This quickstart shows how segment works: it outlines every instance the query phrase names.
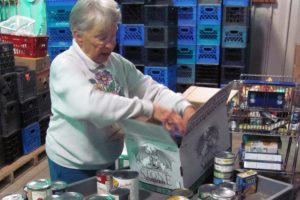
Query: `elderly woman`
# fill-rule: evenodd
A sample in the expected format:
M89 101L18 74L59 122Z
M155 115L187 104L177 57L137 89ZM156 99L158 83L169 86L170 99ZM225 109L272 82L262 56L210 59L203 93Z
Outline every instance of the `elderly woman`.
M180 94L176 94L163 85L157 83L150 77L144 75L135 68L134 64L113 51L116 44L116 34L121 15L117 3L112 0L78 0L70 13L70 23L73 36L73 42L71 47L56 57L51 64L50 75L50 88L52 107L52 113L46 139L46 150L48 157L51 180L62 180L69 183L94 176L97 170L111 167L122 152L125 136L118 132L117 123L123 120L140 116L148 117L160 122L169 130L176 129L183 134L188 120L194 112L193 108Z

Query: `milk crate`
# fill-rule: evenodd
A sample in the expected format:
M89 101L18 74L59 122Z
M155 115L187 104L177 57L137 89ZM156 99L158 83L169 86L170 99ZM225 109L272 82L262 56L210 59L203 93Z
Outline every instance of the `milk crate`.
M223 0L224 7L225 6L242 6L246 7L249 6L249 0Z
M195 64L196 62L196 45L178 45L177 48L177 64Z
M68 26L61 24L58 24L54 25L49 25L47 28L47 33L49 37L49 42L48 44L50 45L57 42L67 42L71 43L72 41L72 34L69 25Z
M175 47L171 47L167 48L145 48L145 66L171 66L176 64L177 60L177 48Z
M246 65L247 57L247 48L222 48L222 65L231 65L242 66Z
M21 135L21 131L19 130L17 130L7 135L2 137L0 135L0 140L2 140L2 145L4 161L5 164L10 164L23 155L22 152L22 146Z
M127 59L137 65L143 65L144 63L144 47L142 46L120 46L120 54Z
M174 6L196 6L197 4L197 0L173 0Z
M218 65L198 65L197 63L196 68L196 76L195 80L197 84L200 83L208 83L219 84L220 68Z
M69 49L69 48L71 45L71 43L61 42L63 43L58 43L50 45L48 49L50 59L52 62L54 58L61 53L68 49Z
M220 45L221 37L221 26L219 25L198 25L197 28L197 35L196 33L197 41L197 45Z
M136 69L143 73L144 75L144 67L146 66L142 65L136 65Z
M47 25L54 25L58 23L64 23L67 25L69 21L69 16L71 11L74 4L70 3L67 3L69 1L65 1L66 3L46 3L46 17Z
M17 101L12 101L5 103L1 102L0 105L0 135L4 136L17 130L21 129L21 119L19 102Z
M216 45L197 45L196 56L196 63L199 64L209 64L218 65L220 62L220 47Z
M40 131L41 143L42 145L45 144L45 140L47 132L47 130L49 126L50 119L50 115L46 115L39 119Z
M196 26L178 26L177 43L179 45L196 45Z
M178 83L183 84L194 84L195 82L196 65L194 64L177 64L177 85Z
M41 146L40 131L40 127L38 122L35 122L22 129L22 135L23 153L26 154L27 154L31 152Z
M154 80L166 86L170 89L174 91L176 90L176 70L177 66L175 65L171 66L145 66L144 70L146 75L147 75L151 76Z
M223 0L198 0L198 4L222 4Z
M222 84L229 83L231 81L235 80L239 80L241 74L245 73L245 66L230 66L222 65L221 68L221 82Z
M178 14L177 7L165 5L145 5L144 7L145 12L144 16L145 18L144 22L145 26L176 26L178 22Z
M223 47L236 48L245 48L247 45L247 33L248 27L244 26L223 26L222 41L222 45Z
M3 78L7 85L9 90L6 91L4 95L6 99L7 102L11 101L18 100L18 96L17 81L17 74L14 72L10 73L7 73L2 75Z
M126 3L144 3L145 0L119 0L119 3L123 4Z
M168 47L172 47L177 45L177 26L171 26L173 27L167 26L145 26L145 47L162 47L160 48Z
M143 1L145 5L173 5L173 0L145 0Z
M247 7L228 6L227 6L224 6L223 9L223 25L233 25L248 26L249 24L249 8Z
M24 101L20 103L21 123L22 127L23 128L34 122L38 121L39 112L38 111L38 101L37 96L35 96L31 98Z
M198 26L199 24L214 25L219 25L221 24L222 10L221 4L198 4L197 19Z
M36 83L37 93L42 92L46 90L49 90L49 80L50 68L46 68L41 71L36 72Z
M197 14L196 16L197 10L196 6L182 6L177 8L178 12L178 26L196 26L197 23L196 22Z
M45 90L47 91L44 91L40 93L38 93L37 98L38 110L38 114L39 118L40 118L47 115L51 114L51 103L50 94L49 90Z
M2 74L9 73L14 71L14 64L15 66L14 57L13 44L11 43L2 43L0 39L0 74Z
M144 45L144 25L142 24L122 24L119 26L120 30L119 34L120 38L120 45L127 45L140 46Z
M36 75L34 70L28 70L28 68L24 67L15 67L15 68L17 75L17 81L18 93L18 97L20 102L24 101L32 97L36 96Z
M125 24L144 24L144 4L142 3L125 3L121 5L122 17L122 23Z

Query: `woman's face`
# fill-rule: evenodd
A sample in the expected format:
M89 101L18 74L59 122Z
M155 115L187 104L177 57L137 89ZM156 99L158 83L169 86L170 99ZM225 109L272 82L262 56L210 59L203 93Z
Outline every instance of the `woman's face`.
M116 40L117 26L116 24L111 25L111 26L104 29L102 27L98 26L95 25L91 30L83 32L84 33L80 35L75 31L74 37L81 48L89 58L90 58L95 62L101 64L107 61L111 53L114 49L116 44Z

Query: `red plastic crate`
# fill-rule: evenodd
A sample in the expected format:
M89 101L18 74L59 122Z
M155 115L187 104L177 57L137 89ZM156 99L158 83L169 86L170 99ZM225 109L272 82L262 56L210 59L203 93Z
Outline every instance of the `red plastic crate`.
M14 49L14 54L15 56L24 57L30 57L32 58L43 57L47 55L48 41L48 36L23 36L8 34L0 34L0 41L13 43Z

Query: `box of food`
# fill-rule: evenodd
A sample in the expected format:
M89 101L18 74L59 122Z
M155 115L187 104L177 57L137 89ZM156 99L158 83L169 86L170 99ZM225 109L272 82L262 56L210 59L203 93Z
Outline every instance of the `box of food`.
M50 59L48 55L47 56L35 58L21 57L15 56L15 65L18 66L25 66L33 70L40 71L42 70L50 67Z

